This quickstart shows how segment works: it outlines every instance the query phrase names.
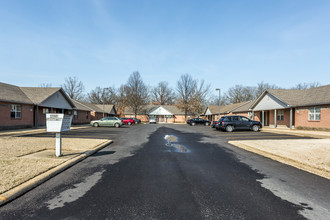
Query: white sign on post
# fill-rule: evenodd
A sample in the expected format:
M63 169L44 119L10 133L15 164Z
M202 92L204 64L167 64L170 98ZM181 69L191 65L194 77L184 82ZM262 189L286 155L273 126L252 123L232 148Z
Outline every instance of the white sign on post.
M65 131L69 131L71 126L72 120L72 115L57 114L53 113L50 113L46 114L46 124L47 132L55 132L56 134L56 156L58 157L62 155L61 150L61 144L62 146L61 137L61 133L59 132Z

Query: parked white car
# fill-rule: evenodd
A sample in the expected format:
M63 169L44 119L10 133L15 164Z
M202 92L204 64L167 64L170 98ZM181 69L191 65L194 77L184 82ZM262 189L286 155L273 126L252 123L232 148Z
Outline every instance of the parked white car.
M152 124L152 123L156 124L156 119L154 117L150 117L149 119L149 123Z

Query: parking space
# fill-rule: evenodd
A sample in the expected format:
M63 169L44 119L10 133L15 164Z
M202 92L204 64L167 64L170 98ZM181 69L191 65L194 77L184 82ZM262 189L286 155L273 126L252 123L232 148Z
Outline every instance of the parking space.
M262 130L257 132L245 130L241 131L237 130L238 131L229 132L223 131L219 131L215 129L210 127L201 126L191 127L190 125L191 129L192 129L200 131L202 133L223 138L229 141L236 140L268 140L266 139L272 140L277 139L275 140L286 139L312 139L314 138L287 134L282 134L263 131Z

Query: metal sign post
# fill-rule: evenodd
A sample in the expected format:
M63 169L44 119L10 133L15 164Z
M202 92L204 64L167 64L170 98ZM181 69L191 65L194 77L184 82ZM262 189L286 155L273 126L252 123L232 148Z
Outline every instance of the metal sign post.
M61 153L62 147L61 133L56 133L56 156L58 157L62 156L62 151Z
M56 134L56 149L55 153L57 157L63 156L62 155L62 151L61 153L62 147L62 145L61 132L65 131L69 131L71 126L72 120L72 115L56 114L49 113L51 114L46 114L46 122L47 132L55 132Z

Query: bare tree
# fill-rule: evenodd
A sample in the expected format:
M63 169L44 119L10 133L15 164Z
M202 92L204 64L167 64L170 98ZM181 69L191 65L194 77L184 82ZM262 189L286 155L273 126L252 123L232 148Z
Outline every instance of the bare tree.
M267 89L279 89L281 88L277 86L273 84L273 85L266 83L264 83L263 81L259 83L258 82L257 87L255 91L255 98L257 98Z
M88 93L88 101L94 104L115 104L117 99L116 93L116 89L114 87L110 87L106 88L96 87L96 89L90 91L92 92Z
M293 89L301 90L313 88L321 86L322 85L318 82L314 82L310 83L300 83L298 84L294 87L291 88Z
M65 83L61 86L66 93L67 93L69 97L73 99L78 100L82 99L84 95L83 96L84 89L85 91L83 83L80 81L79 81L77 77L67 77L69 78L65 78Z
M209 85L205 85L203 80L199 82L198 80L194 80L189 74L183 74L177 82L177 86L176 88L177 92L177 96L176 103L177 107L183 111L185 115L185 119L187 119L188 112L193 112L199 114L202 112L206 104L206 99L209 93Z
M196 113L199 115L203 113L207 105L207 99L209 95L210 89L209 91L210 85L205 84L204 80L198 81L197 79L196 81L196 87L193 93L191 100L192 112Z
M255 89L256 88L247 86L245 87L241 85L236 85L233 87L229 88L228 92L226 93L226 97L232 104L246 101L253 100L255 96Z
M172 89L168 87L168 82L164 81L160 82L159 81L158 85L153 88L151 92L151 101L155 104L165 105L168 104L173 104L174 102L175 95Z
M51 87L52 87L52 84L50 83L41 83L41 85L40 83L38 87L46 88Z
M148 92L148 88L143 81L138 71L134 71L130 76L127 82L125 89L127 101L127 106L131 107L136 117L137 114L142 110L143 106L147 104L149 95Z
M182 74L179 81L177 81L177 88L176 86L177 94L177 98L176 103L177 107L183 111L184 111L185 117L185 121L187 118L188 112L191 111L191 100L194 93L194 91L196 87L196 81L188 74L184 74L183 76Z
M122 116L124 116L124 111L127 106L127 102L128 87L126 85L122 85L117 91L116 105L118 109L118 114Z
M211 95L211 96L207 102L207 105L217 105L218 107L219 103L219 96L217 95L213 95L215 94ZM221 106L230 104L230 102L228 100L226 95L221 95L220 98L220 104Z

